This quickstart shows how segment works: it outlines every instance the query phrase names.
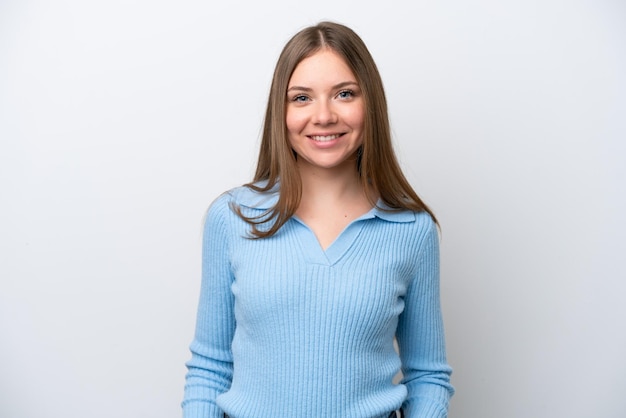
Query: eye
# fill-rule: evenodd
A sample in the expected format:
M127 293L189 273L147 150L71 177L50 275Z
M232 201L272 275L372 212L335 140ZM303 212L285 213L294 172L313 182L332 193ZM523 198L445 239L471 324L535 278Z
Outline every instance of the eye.
M349 99L353 97L354 97L354 91L350 90L341 90L337 95L338 98L343 99Z
M291 101L296 102L305 102L309 100L309 98L305 95L299 94L301 95L297 95L291 98Z

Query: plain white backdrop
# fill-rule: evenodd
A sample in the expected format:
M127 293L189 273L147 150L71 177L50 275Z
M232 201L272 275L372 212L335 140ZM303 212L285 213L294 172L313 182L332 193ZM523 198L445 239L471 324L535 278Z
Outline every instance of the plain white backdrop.
M404 169L420 194L434 208L442 225L442 296L449 354L456 391L449 415L454 418L626 417L626 337L625 198L626 162L626 3L618 0L506 0L386 2L372 1L266 2L3 0L0 4L0 412L1 418L167 418L179 416L188 348L192 337L199 286L201 219L206 208L219 193L252 178L263 112L273 67L282 46L297 30L326 18L350 25L364 38L379 66L387 91L396 146Z

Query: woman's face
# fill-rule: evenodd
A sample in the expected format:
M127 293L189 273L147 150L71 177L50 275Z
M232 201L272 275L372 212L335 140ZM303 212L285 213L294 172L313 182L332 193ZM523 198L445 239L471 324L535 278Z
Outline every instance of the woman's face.
M365 113L362 92L353 73L341 57L331 49L322 49L299 63L295 69L288 84L287 95L286 123L290 145L297 154L299 166L307 165L325 169L333 169L349 164L355 167L354 156L363 141L363 129Z

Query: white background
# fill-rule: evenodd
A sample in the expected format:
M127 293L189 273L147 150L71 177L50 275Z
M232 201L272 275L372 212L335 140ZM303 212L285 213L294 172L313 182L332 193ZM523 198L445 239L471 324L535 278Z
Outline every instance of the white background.
M188 347L192 337L199 284L201 218L207 206L221 192L252 178L263 112L273 67L281 47L298 29L328 18L353 26L369 46L386 84L396 146L407 175L442 223L442 295L449 355L456 392L449 415L454 418L626 417L626 291L624 198L626 121L626 4L620 0L394 1L241 2L157 1L1 0L0 15L0 418L179 417Z

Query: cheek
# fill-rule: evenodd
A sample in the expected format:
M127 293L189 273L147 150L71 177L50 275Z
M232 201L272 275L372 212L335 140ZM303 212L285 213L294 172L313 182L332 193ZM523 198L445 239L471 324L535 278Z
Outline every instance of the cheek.
M349 122L353 129L362 131L364 127L365 114L363 108L359 107L354 109L350 114L346 116L349 120Z
M286 125L287 129L290 134L294 134L299 133L302 129L304 125L303 117L299 112L292 110L287 109L286 114Z
M353 127L361 126L364 124L365 114L365 105L363 99L359 98L359 99L344 108L345 111L343 116L345 120L349 122Z

